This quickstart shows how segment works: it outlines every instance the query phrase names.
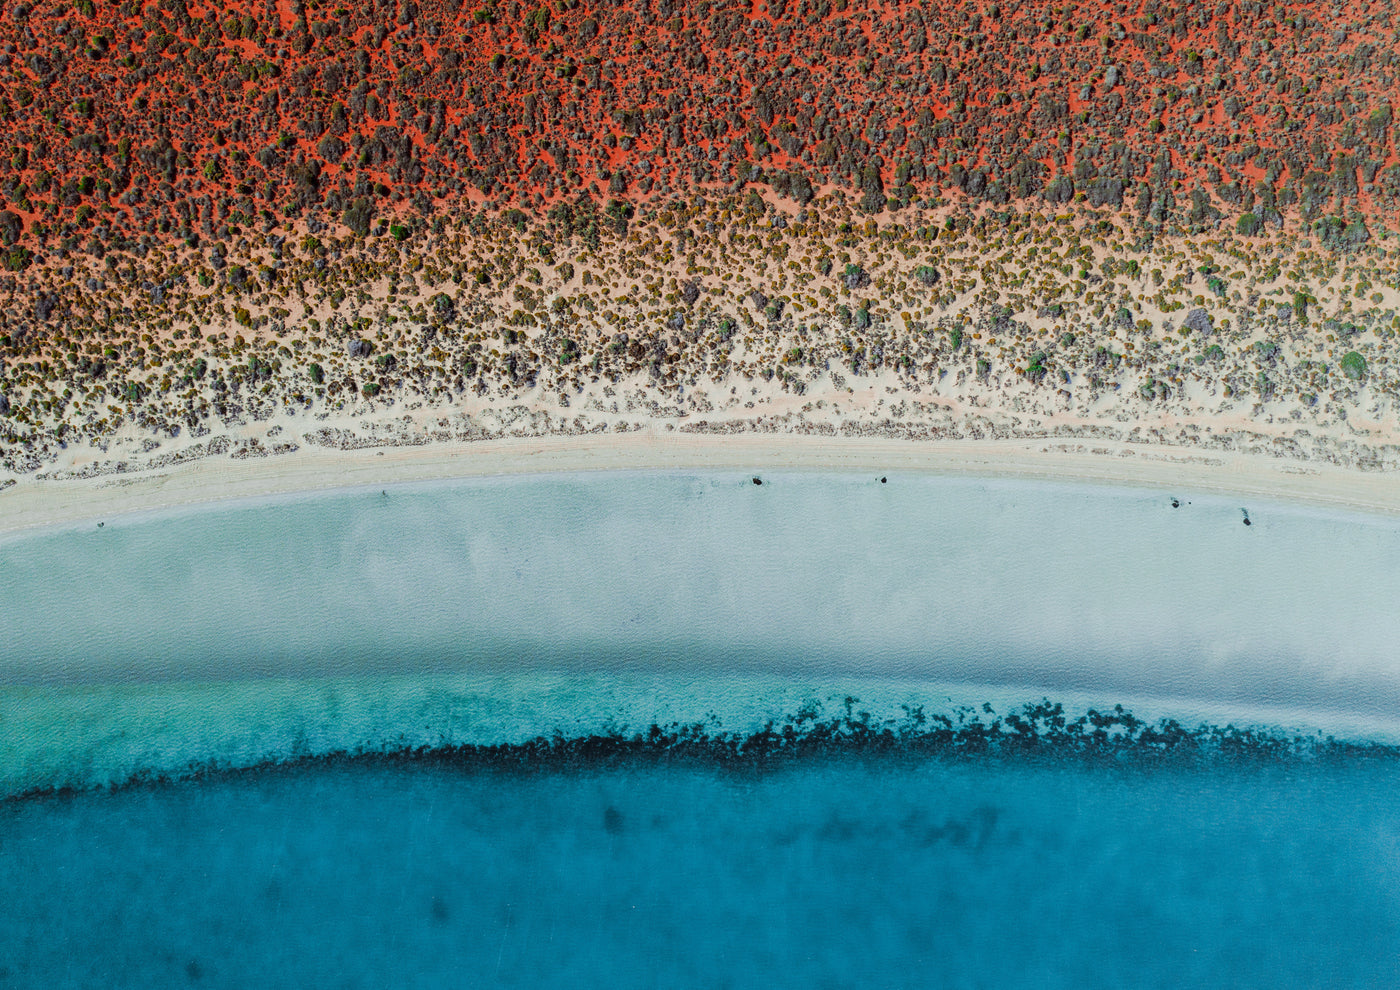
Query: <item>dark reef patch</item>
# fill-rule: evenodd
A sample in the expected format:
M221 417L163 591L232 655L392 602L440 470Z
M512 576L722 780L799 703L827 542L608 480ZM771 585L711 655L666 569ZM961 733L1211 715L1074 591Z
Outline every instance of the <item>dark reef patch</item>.
M905 706L901 718L877 719L859 708L859 698L847 697L833 716L816 701L751 733L725 731L717 716L693 724L652 724L644 730L567 736L558 731L524 741L485 745L406 746L294 756L245 766L193 765L178 773L138 773L105 790L164 787L190 781L252 775L277 770L353 764L453 768L469 771L544 773L666 765L744 772L779 770L825 760L916 761L920 760L1061 762L1129 766L1142 769L1317 765L1385 761L1400 759L1400 747L1379 742L1247 726L1200 724L1191 728L1174 719L1143 720L1121 705L1070 716L1062 704L1043 700L999 715L988 702L979 708L961 706L949 714L927 714L922 706ZM1 800L0 804L87 793L87 787L34 788ZM611 808L602 825L610 835L623 830L622 815Z

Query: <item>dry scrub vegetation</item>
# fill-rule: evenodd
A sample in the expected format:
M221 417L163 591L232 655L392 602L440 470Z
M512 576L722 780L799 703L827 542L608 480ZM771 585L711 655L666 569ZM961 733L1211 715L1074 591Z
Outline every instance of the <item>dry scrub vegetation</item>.
M36 471L75 441L101 447L123 432L155 445L273 417L522 403L594 416L587 428L621 428L638 411L703 428L830 408L877 425L917 401L925 429L976 430L985 413L1020 431L1245 421L1292 437L1320 424L1374 439L1394 417L1400 160L1396 150L1397 26L1393 4L1351 3L1345 24L1317 3L883 3L857 10L845 1L456 3L446 0L235 0L217 6L177 0L42 0L8 5L0 17L0 150L0 454L10 472Z
M614 426L634 411L705 422L844 401L852 411L858 390L873 387L948 409L1025 413L1028 430L1053 420L1093 423L1239 416L1301 427L1351 420L1351 430L1394 416L1400 383L1391 366L1400 324L1399 253L1388 238L1343 254L1302 236L1153 237L1125 224L1111 210L922 212L882 221L859 214L834 192L795 212L753 195L671 202L628 219L560 203L542 217L469 211L397 237L327 232L243 236L209 253L159 248L141 260L34 271L4 302L12 312L38 299L1 339L6 466L35 471L68 442L96 443L132 427L155 443L294 412L310 418L428 406L449 410L486 402L599 412L598 424Z

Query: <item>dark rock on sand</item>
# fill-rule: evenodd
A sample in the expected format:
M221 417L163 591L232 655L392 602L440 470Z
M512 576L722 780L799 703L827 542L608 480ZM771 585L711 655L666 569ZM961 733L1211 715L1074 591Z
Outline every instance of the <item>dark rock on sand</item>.
M1213 330L1213 321L1209 314L1202 308L1197 308L1190 311L1183 322L1183 328L1205 335L1210 334Z

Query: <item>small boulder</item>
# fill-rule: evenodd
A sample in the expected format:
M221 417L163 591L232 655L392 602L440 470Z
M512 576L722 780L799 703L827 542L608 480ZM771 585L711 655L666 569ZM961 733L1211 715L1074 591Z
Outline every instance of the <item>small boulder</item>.
M1183 322L1182 326L1187 329L1203 335L1209 335L1213 330L1213 321L1209 314L1202 308L1197 308L1190 311Z
M347 354L352 358L361 358L368 357L372 351L372 345L368 340L361 338L353 338L347 342Z

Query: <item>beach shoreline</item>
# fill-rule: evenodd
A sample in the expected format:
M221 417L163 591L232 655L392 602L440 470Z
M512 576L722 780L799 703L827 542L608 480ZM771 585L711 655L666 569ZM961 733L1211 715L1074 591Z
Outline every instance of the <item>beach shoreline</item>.
M0 492L0 534L9 535L91 520L254 498L403 483L494 476L629 470L711 470L915 473L1066 482L1157 489L1166 494L1210 493L1391 516L1400 515L1400 475L1258 454L1106 439L1089 442L1063 437L923 440L752 432L711 435L665 431L653 424L624 434L549 435L376 446L350 449L305 446L281 456L242 459L209 456L171 465L81 478L24 478Z

